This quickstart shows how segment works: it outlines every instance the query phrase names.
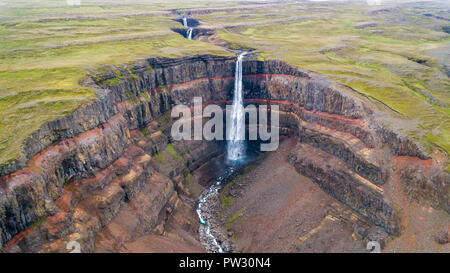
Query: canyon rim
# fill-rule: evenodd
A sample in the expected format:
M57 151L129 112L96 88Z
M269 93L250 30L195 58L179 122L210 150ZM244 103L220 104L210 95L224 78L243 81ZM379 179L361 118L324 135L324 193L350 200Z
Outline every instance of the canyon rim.
M26 1L6 1L0 10L0 33L5 38L0 44L0 131L0 251L4 253L31 252L199 252L369 252L376 248L377 252L450 252L449 151L449 6L446 1L414 2L381 2L375 6L365 1L322 2L302 1L220 1L192 0L185 3L148 1L124 3L114 0L102 4L83 0L76 4L47 0L33 6Z

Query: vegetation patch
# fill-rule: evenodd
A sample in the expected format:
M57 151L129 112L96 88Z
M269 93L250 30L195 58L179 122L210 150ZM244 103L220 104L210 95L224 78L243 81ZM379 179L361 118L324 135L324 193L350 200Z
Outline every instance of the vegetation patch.
M96 91L81 85L82 79L89 75L104 74L106 67L126 67L150 57L179 57L187 55L205 54L232 55L220 47L197 41L186 43L186 39L174 33L169 29L179 24L173 20L173 15L168 12L159 14L140 16L135 14L152 12L179 7L179 2L169 0L164 2L164 7L159 3L150 3L143 5L124 4L100 6L90 5L75 7L68 6L64 1L57 2L48 0L35 2L30 9L27 3L8 0L2 2L0 13L0 95L0 166L22 157L22 145L26 138L46 123L70 114L81 105L89 102L95 98ZM118 85L125 77L138 78L130 68L121 71L116 69L114 78L106 80L106 85ZM150 73L154 70L148 63L146 73ZM80 17L93 17L88 21Z
M246 208L244 207L243 207L230 217L226 220L225 227L227 230L230 229L231 229L231 225L236 222L243 221L243 214Z
M31 223L30 228L35 228L39 226L40 224L45 222L45 221L49 218L46 217L42 218L36 221L32 224Z
M255 50L259 57L265 59L279 59L298 67L329 75L342 84L346 85L393 110L393 114L400 113L402 117L419 123L418 127L404 128L405 135L414 139L430 151L437 146L449 153L450 119L450 87L446 70L443 63L448 62L448 57L431 53L448 51L449 36L445 22L416 16L419 11L412 7L400 8L397 15L405 19L403 23L397 22L391 13L371 14L365 11L370 7L341 2L339 8L334 11L329 10L326 16L323 11L311 9L307 4L300 4L295 11L296 16L304 16L303 20L257 24L246 24L230 29L218 31L219 37L232 44L237 43L247 45ZM212 25L224 24L230 20L236 20L236 23L243 23L245 19L239 19L238 14L248 14L248 11L234 11L232 15L209 14L201 19ZM295 16L291 6L279 8L276 14L281 17ZM377 22L377 29L368 28L360 29L353 27L360 22ZM431 5L426 8L432 13L440 8L435 5ZM436 28L437 24L442 27L442 31ZM250 15L257 12L252 10Z
M162 152L160 151L161 152L157 152L153 157L158 161L163 164L166 163L166 160Z
M338 9L319 3L286 1L275 10L263 8L223 10L195 15L205 29L217 29L217 35L236 50L253 50L259 60L278 59L298 67L328 75L337 81L387 106L404 117L420 124L417 128L407 129L406 134L431 150L437 147L450 153L450 87L448 77L448 45L450 41L448 21L422 14L438 14L442 7L433 2L421 7L400 3L395 12L372 13L368 5L352 2L341 2ZM108 85L118 85L126 76L134 80L138 77L130 67L150 57L180 57L188 55L205 54L228 56L236 54L207 42L189 41L171 30L181 26L169 9L203 7L213 4L204 0L183 2L172 0L136 5L113 0L103 6L89 5L72 7L64 3L51 0L37 1L30 8L25 1L5 0L0 11L0 82L0 166L22 157L22 146L26 138L46 123L70 114L77 108L95 99L96 91L79 84L88 75L97 75L112 67L129 67L121 70L113 69L115 77L104 82ZM232 7L240 4L232 2L214 2L215 7ZM354 28L363 22L374 22L376 26L368 28ZM146 74L154 70L148 63ZM92 17L88 21L79 17ZM147 101L156 99L144 96ZM170 94L170 89L163 87Z
M166 150L170 156L174 159L180 160L184 160L182 156L176 151L172 144L167 144L166 146Z
M220 192L219 197L220 203L222 207L227 209L231 207L232 204L235 199L235 197L234 197L229 194L230 186L231 188L231 182L224 186Z
M191 174L192 173L188 173L188 174L185 178L187 185L189 191L194 198L196 198L199 196L200 196L202 190L200 186L196 180Z

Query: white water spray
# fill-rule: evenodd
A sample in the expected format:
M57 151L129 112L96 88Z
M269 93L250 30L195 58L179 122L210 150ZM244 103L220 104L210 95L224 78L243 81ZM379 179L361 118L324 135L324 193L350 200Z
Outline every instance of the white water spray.
M192 35L193 29L191 28L189 28L187 32L187 39L192 40Z
M243 58L247 52L243 52L238 55L236 63L235 80L234 92L232 108L231 117L230 122L231 122L229 130L226 132L228 133L227 156L228 160L235 161L242 160L245 156L245 115L243 103L242 84L242 62Z
M187 20L187 18L185 17L183 17L183 25L184 27L188 27Z

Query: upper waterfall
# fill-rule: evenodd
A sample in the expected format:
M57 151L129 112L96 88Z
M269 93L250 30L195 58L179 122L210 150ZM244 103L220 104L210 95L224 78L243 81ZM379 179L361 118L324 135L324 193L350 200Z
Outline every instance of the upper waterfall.
M232 109L230 115L230 122L229 127L227 131L227 141L228 139L227 148L227 159L231 161L237 161L243 159L245 156L245 113L243 104L242 83L242 61L247 52L241 52L238 56L236 63L235 74L235 80L233 100Z
M188 27L187 20L187 18L185 17L183 17L183 25L184 27Z

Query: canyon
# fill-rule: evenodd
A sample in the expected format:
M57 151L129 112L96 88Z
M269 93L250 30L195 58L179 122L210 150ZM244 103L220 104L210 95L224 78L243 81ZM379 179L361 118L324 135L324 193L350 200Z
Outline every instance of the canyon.
M97 89L97 97L65 117L46 124L25 141L23 158L0 169L0 249L4 252L68 252L67 243L73 241L80 243L82 252L204 252L205 248L198 235L200 226L195 210L198 198L215 178L225 153L225 143L221 141L172 141L170 134L171 123L170 110L177 104L191 105L193 97L202 97L204 105L217 104L223 107L232 102L235 79L236 57L208 55L198 55L178 58L151 58L84 78L83 85ZM427 152L418 144L387 124L397 122L397 118L387 114L390 110L374 103L364 96L322 75L297 68L276 60L259 60L254 56L247 56L242 63L243 103L256 105L279 104L280 133L290 145L284 157L290 168L311 181L330 203L336 202L350 215L346 223L361 222L362 228L373 229L376 225L378 233L395 240L410 232L412 223L408 212L412 202L428 207L445 219L428 231L434 235L448 233L449 193L449 173L443 170L442 154ZM370 231L364 230L358 235L361 240L372 240ZM433 238L427 243L439 245ZM224 188L226 195L231 188ZM288 251L303 251L293 248Z

